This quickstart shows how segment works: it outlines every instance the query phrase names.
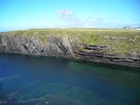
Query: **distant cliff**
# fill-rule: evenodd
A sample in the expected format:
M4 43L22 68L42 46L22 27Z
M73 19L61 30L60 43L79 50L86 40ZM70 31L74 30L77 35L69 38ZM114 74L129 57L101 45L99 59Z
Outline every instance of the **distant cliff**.
M97 62L109 63L114 64L131 66L136 67L140 67L140 51L139 47L140 33L138 32L132 37L128 36L128 37L124 36L114 35L104 34L106 35L99 35L98 31L96 31L93 35L92 31L66 31L58 30L54 31L35 30L26 30L22 31L18 31L10 32L0 33L0 52L27 54L27 55L46 56L57 56L80 59Z

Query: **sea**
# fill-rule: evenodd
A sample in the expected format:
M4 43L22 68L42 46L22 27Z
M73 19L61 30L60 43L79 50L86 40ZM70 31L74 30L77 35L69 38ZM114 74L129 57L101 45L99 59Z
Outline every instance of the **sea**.
M0 105L140 105L140 68L135 68L117 65L108 64L91 62L82 60L57 57L32 56L26 55L14 54L4 53L0 53Z

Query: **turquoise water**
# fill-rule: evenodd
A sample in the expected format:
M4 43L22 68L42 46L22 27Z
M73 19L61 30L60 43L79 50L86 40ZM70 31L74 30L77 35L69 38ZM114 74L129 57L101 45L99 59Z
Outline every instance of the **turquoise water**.
M133 68L121 66L112 65L82 61L75 60L62 58L46 57L36 57L24 55L12 54L4 54L0 53L0 105L58 105L140 105L140 69Z

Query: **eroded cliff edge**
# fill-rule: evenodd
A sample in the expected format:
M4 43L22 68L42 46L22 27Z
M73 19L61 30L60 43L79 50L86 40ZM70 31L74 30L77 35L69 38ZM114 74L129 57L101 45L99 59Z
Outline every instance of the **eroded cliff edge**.
M101 36L98 35L97 37L93 38L92 33L91 35L87 34L85 38L81 35L73 35L68 33L64 33L64 35L56 34L45 34L43 35L39 32L34 32L34 31L29 35L25 30L24 33L14 33L16 32L10 33L0 33L0 52L15 53L31 55L42 56L57 56L65 57L74 58L91 61L98 62L108 63L136 67L140 67L140 60L139 47L137 48L138 45L135 46L135 48L132 46L132 48L129 52L124 55L120 54L118 51L120 47L118 46L116 51L115 52L113 46L117 46L118 42L114 42L118 40L124 41L133 45L135 45L138 40L139 42L140 37L139 33L134 37L133 38L119 37L109 35ZM102 44L98 42L97 41L98 39L101 40L101 39L107 41L113 41L108 44L104 43L106 44ZM86 42L84 41L88 39L89 43L84 43ZM91 43L92 41L97 43ZM125 46L124 44L124 48L125 50ZM114 43L113 45L111 44Z

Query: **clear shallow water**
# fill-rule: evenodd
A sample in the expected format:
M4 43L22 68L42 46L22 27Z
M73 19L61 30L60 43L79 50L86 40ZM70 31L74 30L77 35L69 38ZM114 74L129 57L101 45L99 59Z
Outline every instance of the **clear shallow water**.
M17 105L34 105L38 104L45 105L140 105L140 69L133 68L121 66L111 65L82 61L73 60L61 58L45 57L36 57L23 55L11 54L4 54L0 53L0 105L5 105L3 104L10 105L12 104Z

